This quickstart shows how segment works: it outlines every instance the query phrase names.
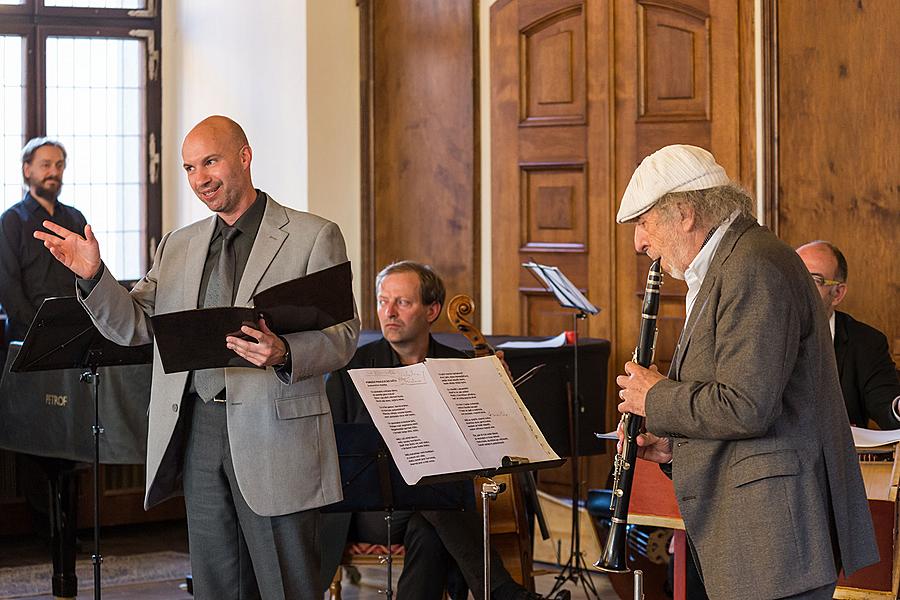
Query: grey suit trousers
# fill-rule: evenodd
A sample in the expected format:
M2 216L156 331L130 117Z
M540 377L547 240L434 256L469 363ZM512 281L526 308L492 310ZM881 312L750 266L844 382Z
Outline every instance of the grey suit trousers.
M211 401L205 403L193 394L182 402L193 409L184 462L184 487L195 600L320 600L319 577L319 555L317 549L317 509L270 517L257 516L246 504L236 482L228 439L225 403Z

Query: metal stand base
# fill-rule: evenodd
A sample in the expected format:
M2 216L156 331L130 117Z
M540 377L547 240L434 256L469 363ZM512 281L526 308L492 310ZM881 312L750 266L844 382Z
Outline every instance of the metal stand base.
M643 585L643 571L639 570L634 570L634 589L633 600L644 600Z
M569 558L556 578L556 582L550 593L551 596L563 588L567 582L573 581L577 587L581 587L587 597L599 599L599 595L590 576L591 572L588 567L581 549L579 508L581 495L579 437L581 405L579 395L578 354L578 322L587 318L587 313L578 312L573 315L574 340L573 345L573 385L569 388L571 413L570 428L572 483L572 541Z
M93 483L93 530L94 550L92 556L94 586L94 600L101 600L101 570L102 556L100 552L100 495L99 488L100 436L104 431L100 424L99 411L99 392L100 378L97 366L92 366L90 371L82 373L80 380L92 386L92 392L94 408L94 422L92 428L94 440L94 456L92 465Z

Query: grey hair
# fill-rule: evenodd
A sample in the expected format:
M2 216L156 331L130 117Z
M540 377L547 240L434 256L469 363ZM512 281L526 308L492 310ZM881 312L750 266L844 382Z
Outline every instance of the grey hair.
M23 164L31 162L36 151L40 148L46 146L53 146L60 149L65 161L67 158L67 153L64 145L60 142L58 140L46 137L38 137L30 139L23 148L21 154L21 161Z
M656 205L662 215L671 216L678 203L689 204L694 210L696 220L703 227L712 227L726 220L734 211L739 211L741 216L753 217L752 209L753 203L749 194L737 184L732 182L726 185L703 189L679 192L671 192L663 196Z
M21 151L21 160L22 164L30 164L37 150L42 147L47 146L52 146L58 148L61 152L65 162L67 158L67 153L63 144L57 140L46 137L35 137L28 141ZM25 177L23 168L23 181L28 184L27 178Z
M419 277L421 301L425 306L438 303L443 307L446 294L444 283L431 266L408 260L393 262L381 270L376 277L375 288L376 294L384 279L391 274L406 272L414 273Z

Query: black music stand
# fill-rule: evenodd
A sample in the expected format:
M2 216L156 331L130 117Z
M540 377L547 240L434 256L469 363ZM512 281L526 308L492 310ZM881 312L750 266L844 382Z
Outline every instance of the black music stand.
M152 345L132 347L120 346L104 338L93 324L88 314L75 297L58 297L44 300L29 328L21 349L10 370L14 372L23 372L78 368L88 368L81 376L82 381L91 385L94 408L94 422L92 428L94 440L94 453L92 466L94 511L93 518L94 552L92 556L95 600L100 600L101 592L100 515L99 477L100 436L103 432L99 416L99 391L100 379L98 371L100 367L150 363L152 359Z
M551 594L563 587L568 580L572 580L582 587L584 593L599 599L599 595L590 576L584 573L590 573L581 551L579 510L580 504L580 466L579 439L581 403L579 394L578 365L578 322L600 312L563 273L558 267L539 264L532 261L523 264L548 291L552 292L561 306L576 310L573 314L573 352L574 372L573 383L567 391L571 399L569 403L571 429L572 513L572 541L570 549L570 556L557 577Z
M500 467L442 474L423 477L417 485L464 480L469 481L479 477L484 479L479 490L482 501L483 574L484 590L484 598L490 598L490 502L497 499L498 495L504 492L506 488L505 484L495 482L492 478L499 475L524 473L542 469L559 467L565 463L565 459L561 458L542 461L534 463L522 459L512 458L504 456Z
M474 510L474 500L470 485L461 481L410 486L405 483L390 454L385 443L373 424L334 424L340 464L343 501L323 507L322 512L332 513L378 511L386 511L387 556L383 558L387 566L387 587L384 593L388 600L393 599L391 538L392 514L398 510Z

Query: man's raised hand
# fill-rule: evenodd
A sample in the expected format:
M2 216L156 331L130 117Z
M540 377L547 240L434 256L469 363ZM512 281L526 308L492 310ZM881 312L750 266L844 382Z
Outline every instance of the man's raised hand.
M93 234L90 224L85 226L84 237L52 222L45 220L41 225L52 233L38 230L33 233L34 237L41 240L54 257L80 277L85 279L93 277L99 269L101 264L99 245Z

